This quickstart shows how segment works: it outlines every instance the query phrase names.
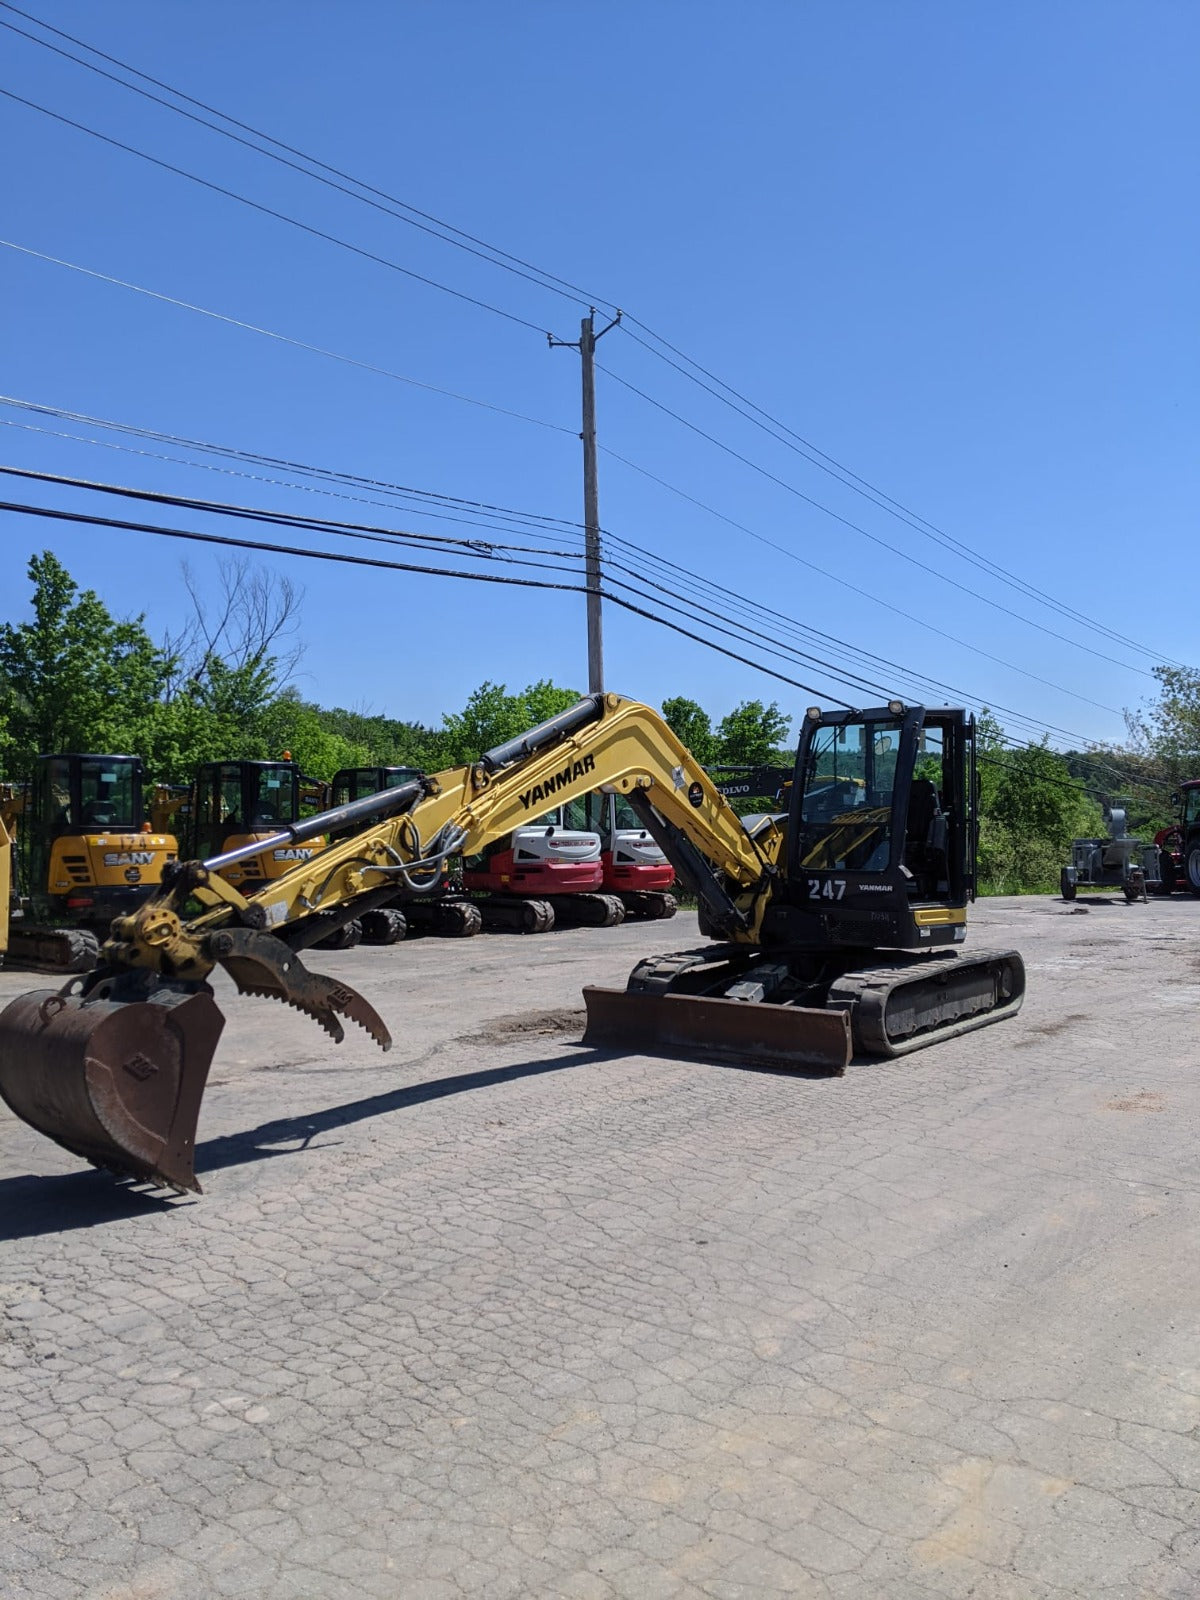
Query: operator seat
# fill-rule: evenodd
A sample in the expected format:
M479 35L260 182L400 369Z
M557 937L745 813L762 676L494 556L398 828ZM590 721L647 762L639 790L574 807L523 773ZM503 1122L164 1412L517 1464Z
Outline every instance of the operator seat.
M912 875L909 889L917 898L935 898L947 879L946 841L946 819L941 807L937 788L930 779L916 778L911 785L904 845L904 864Z

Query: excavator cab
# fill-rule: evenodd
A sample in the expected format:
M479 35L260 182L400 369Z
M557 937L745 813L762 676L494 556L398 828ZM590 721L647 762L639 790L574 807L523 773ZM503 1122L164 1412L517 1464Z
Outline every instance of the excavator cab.
M423 776L421 769L407 766L369 766L338 770L331 781L332 806L338 807L374 794L381 793Z
M161 882L162 868L178 856L175 837L152 830L143 805L144 768L137 756L63 753L38 758L18 827L20 879L34 921L106 928L114 916L133 911Z
M297 823L301 817L303 776L296 762L285 760L245 760L204 764L197 771L191 808L191 856L207 861L261 842L263 850L218 868L228 881L249 894L323 848L324 838L303 844L271 843L281 832Z
M827 713L811 708L804 718L798 745L787 824L787 893L769 909L763 937L801 947L862 946L908 950L958 943L965 937L965 909L975 892L974 862L976 850L974 718L963 711L914 709L895 702L880 710Z

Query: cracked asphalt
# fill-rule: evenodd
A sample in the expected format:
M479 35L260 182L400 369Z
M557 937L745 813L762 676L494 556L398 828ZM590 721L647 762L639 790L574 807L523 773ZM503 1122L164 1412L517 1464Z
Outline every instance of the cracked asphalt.
M1200 1594L1200 1187L1198 1180L1200 904L1179 898L1145 905L990 900L973 912L971 945L1017 946L1029 965L1029 998L1017 1019L893 1063L857 1064L835 1081L599 1053L578 1046L581 982L620 983L640 955L695 943L693 919L521 938L432 941L310 957L311 964L358 985L390 1023L397 1043L384 1057L361 1034L337 1048L295 1012L218 989L229 1019L202 1114L197 1165L206 1194L182 1201L117 1184L0 1114L0 1594L32 1600L504 1596L1039 1600L1192 1600ZM47 981L0 972L0 1001Z

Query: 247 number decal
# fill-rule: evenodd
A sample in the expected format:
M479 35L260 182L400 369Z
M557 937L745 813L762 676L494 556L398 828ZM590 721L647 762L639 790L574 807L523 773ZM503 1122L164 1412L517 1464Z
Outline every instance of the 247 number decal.
M844 898L846 887L846 880L822 880L815 878L809 878L808 883L809 898L823 898L833 901L839 901Z

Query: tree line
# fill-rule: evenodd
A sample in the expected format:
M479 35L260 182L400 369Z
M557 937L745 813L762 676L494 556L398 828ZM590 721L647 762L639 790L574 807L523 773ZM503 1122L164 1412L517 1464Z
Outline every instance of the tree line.
M292 680L302 652L299 635L302 594L289 582L237 561L223 566L215 600L204 598L186 566L182 575L192 613L178 634L154 641L143 616L118 619L93 590L81 590L62 563L48 550L29 561L30 617L0 625L0 776L20 781L39 754L70 750L139 754L158 783L186 784L202 761L273 758L288 750L308 776L326 781L341 767L396 764L432 771L462 763L576 703L579 691L541 679L516 692L487 680L436 725L350 709L324 707L303 698ZM1156 668L1160 692L1155 704L1128 716L1127 743L1062 754L1043 744L1016 746L987 711L980 718L980 878L985 891L1004 893L1050 891L1075 837L1104 834L1102 804L1130 797L1132 823L1146 836L1170 820L1169 789L1183 778L1200 775L1200 671ZM792 719L775 701L745 700L718 719L689 697L675 696L660 708L667 722L703 765L790 766L794 748Z

